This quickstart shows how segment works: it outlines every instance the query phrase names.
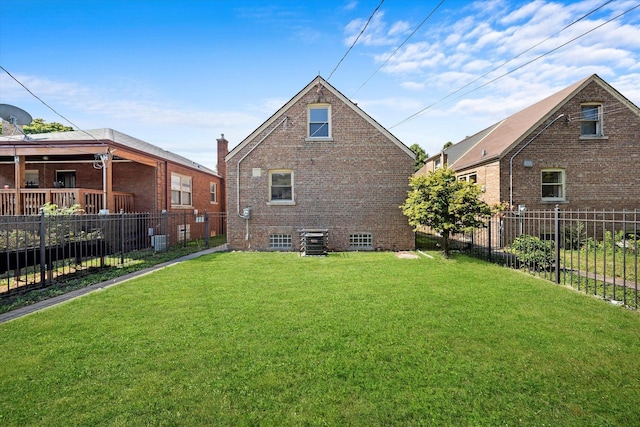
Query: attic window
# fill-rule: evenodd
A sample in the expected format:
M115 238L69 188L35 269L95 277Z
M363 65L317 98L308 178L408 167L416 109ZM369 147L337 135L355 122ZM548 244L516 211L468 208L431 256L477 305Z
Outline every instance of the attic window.
M602 109L602 104L586 104L581 106L580 124L581 128L581 137L599 137L603 136Z
M321 139L326 140L331 138L331 108L330 104L326 104L310 104L308 107L308 139L313 140Z

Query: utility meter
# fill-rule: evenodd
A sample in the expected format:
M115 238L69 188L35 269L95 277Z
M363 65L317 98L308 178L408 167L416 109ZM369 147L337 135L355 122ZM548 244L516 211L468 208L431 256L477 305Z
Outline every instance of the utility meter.
M251 212L251 208L248 207L243 209L242 216L245 219L249 219L250 217Z

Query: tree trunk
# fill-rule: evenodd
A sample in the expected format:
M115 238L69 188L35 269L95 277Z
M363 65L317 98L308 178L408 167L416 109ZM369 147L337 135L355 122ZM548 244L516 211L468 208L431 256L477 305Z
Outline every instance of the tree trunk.
M443 233L443 247L445 259L450 257L449 248L449 243L450 233L447 231Z

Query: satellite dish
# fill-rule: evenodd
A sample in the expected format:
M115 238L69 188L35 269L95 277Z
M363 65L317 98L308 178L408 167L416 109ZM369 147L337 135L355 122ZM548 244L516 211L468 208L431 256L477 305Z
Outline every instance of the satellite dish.
M31 123L33 119L31 115L25 111L17 107L11 105L5 104L0 104L0 116L3 120L8 122L14 125L27 125Z

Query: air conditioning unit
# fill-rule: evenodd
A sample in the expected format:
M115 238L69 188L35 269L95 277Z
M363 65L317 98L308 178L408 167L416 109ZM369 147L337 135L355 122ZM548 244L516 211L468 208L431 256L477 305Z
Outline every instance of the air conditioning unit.
M328 238L328 230L324 229L304 229L300 231L301 245L301 252L303 256L327 256Z
M154 249L155 252L165 251L167 248L167 235L155 235L151 236L151 245Z

